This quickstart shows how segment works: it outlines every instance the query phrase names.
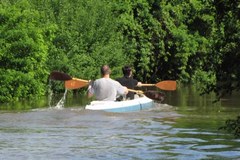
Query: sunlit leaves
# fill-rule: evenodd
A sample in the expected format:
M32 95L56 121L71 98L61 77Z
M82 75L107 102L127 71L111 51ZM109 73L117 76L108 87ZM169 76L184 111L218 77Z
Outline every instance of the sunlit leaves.
M50 69L57 69L69 73L69 74L88 79L93 78L97 78L99 75L99 67L103 64L109 64L112 68L116 67L120 67L127 63L125 57L126 53L123 53L122 48L123 44L122 43L123 39L121 34L117 32L117 20L112 13L111 8L112 4L105 1L92 0L88 0L72 2L67 1L61 1L61 3L57 3L53 6L50 4L43 3L47 6L51 6L53 7L52 12L58 11L55 15L56 23L59 29L58 34L53 41L54 47L53 45L54 50L50 50L50 54L49 56L50 60L49 63ZM65 65L58 65L62 63L60 61L56 63L58 67L52 65L51 62L57 61L56 54L58 54L58 57L63 59Z
M0 10L0 17L5 17L1 27L0 33L1 43L1 50L0 66L1 72L0 76L1 82L1 89L0 91L2 96L0 102L17 100L32 97L40 96L45 94L44 88L47 77L46 74L47 72L45 63L47 59L47 52L48 48L44 40L43 31L40 24L38 20L40 18L38 11L30 9L31 5L26 1L22 0L10 6L6 6Z
M134 66L136 78L140 81L154 83L160 80L169 79L176 79L182 82L201 82L208 85L206 92L221 90L223 88L227 89L224 93L234 89L240 89L239 55L239 43L240 31L239 4L238 0L215 1L193 0L186 1L174 0L127 0L129 1L119 0L113 2L105 0L53 0L49 1L43 0L5 0L0 2L0 69L12 71L27 81L32 80L32 85L38 85L43 87L36 87L36 92L27 88L25 93L20 85L24 81L18 80L19 91L15 95L21 97L42 93L44 89L49 72L56 70L62 71L74 76L85 79L94 79L99 77L99 67L103 64L109 64L113 72L111 77L115 78L121 75L121 67L126 64ZM7 97L14 96L12 89L3 85L0 92ZM13 75L8 72L9 76L1 77L9 84L18 83L12 79Z

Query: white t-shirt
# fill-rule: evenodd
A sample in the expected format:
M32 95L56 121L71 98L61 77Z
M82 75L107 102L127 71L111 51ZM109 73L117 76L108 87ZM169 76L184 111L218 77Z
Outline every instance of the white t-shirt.
M118 82L110 78L101 78L96 80L95 80L91 86L89 86L89 93L94 94L96 99L96 100L107 101L115 101L117 96L122 95L124 95L125 91L125 88Z

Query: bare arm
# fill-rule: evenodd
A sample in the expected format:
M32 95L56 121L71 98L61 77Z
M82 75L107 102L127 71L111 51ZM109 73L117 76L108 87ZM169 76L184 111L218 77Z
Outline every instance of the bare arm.
M123 85L124 89L124 94L127 94L128 92L128 88L124 86Z
M89 86L87 92L88 92L87 95L88 99L89 98L93 97L94 93L94 91L92 87L93 83L94 82L90 81Z
M93 94L89 92L88 93L87 95L89 99L90 98L93 97Z

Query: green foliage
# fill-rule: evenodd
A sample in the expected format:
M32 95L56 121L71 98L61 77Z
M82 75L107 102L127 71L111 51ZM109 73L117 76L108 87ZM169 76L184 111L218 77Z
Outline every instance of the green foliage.
M153 43L151 42L155 35L160 35L161 31L159 27L159 22L153 18L153 17L150 13L150 7L147 1L143 0L144 1L120 1L116 4L114 8L114 12L118 17L119 21L118 26L124 37L124 52L128 54L131 61L129 62L134 64L134 67L137 71L137 78L142 81L146 81L150 77L151 65L151 58L153 53L152 48L153 50Z
M125 39L125 50L133 60L134 65L137 71L137 76L139 80L146 81L148 80L156 82L162 79L179 79L184 82L188 82L192 80L194 75L197 74L196 70L203 70L207 72L211 69L206 67L207 59L208 55L211 51L212 37L215 34L214 11L213 7L209 7L209 3L196 0L190 1L164 1L166 0L150 1L143 0L141 1L118 1L115 7L115 12L119 18L119 29L123 34ZM203 32L202 28L206 28Z
M168 58L164 58L160 64L167 67L161 72L164 73L174 74L175 78L179 79L183 82L187 82L191 81L197 70L208 70L208 68L204 68L207 56L211 49L211 38L212 32L204 35L202 33L202 28L197 27L200 25L206 25L206 28L213 28L215 23L205 23L208 21L205 17L214 15L206 15L211 13L211 9L206 9L206 4L200 1L195 1L184 1L186 2L174 1L168 2L162 1L161 6L162 10L160 16L162 20L163 27L166 32L164 43L165 43L164 52L168 54Z
M69 73L73 76L81 77L87 79L96 79L99 75L99 69L102 64L109 64L113 68L121 69L119 68L126 63L126 56L122 50L122 37L120 33L116 31L116 20L112 14L111 9L111 4L105 1L91 0L78 1L80 2L70 1L52 1L44 5L50 6L51 10L49 14L54 16L54 20L58 27L57 35L53 41L53 44L48 57L48 62L50 70L58 70ZM113 76L117 75L118 73L113 72Z
M204 92L216 91L220 96L240 88L240 78L239 63L240 57L239 50L240 24L239 1L235 0L217 1L210 1L196 0L186 1L174 0L170 1L164 0L118 0L113 2L105 0L53 0L49 1L41 0L5 0L0 2L0 54L1 102L16 100L34 96L38 97L47 93L47 79L50 72L54 70L65 72L72 76L84 79L95 79L100 76L99 69L101 65L108 64L113 70L112 78L121 77L121 67L126 64L134 66L136 78L140 81L153 83L167 79L174 79L186 83L192 82L205 84ZM60 92L62 86L56 85ZM33 89L29 89L30 84Z
M36 98L36 95L42 95L46 92L42 89L44 88L44 83L40 83L42 82L40 80L35 78L33 73L29 73L27 74L23 72L15 70L9 69L0 69L0 79L1 77L0 86L0 91L1 95L0 98L0 102L6 102L22 100L26 98L28 98L31 100L32 98Z
M10 101L25 98L40 96L45 94L44 88L47 78L46 74L47 72L45 63L47 56L47 47L44 41L42 30L39 25L38 21L36 21L40 18L38 12L28 8L31 8L31 6L28 2L23 0L13 5L9 6L4 6L0 11L1 22L0 37L1 41L0 56L0 72L1 85L0 93L1 97L0 102Z
M240 87L240 69L239 71L240 65L240 44L239 46L240 38L240 2L236 0L233 1L229 0L224 1L214 1L214 5L216 8L216 15L217 15L215 20L218 24L217 31L218 35L215 38L214 48L213 53L210 57L210 60L213 60L212 63L214 67L216 75L216 82L209 85L207 91L205 92L209 92L213 91L217 93L219 97L221 97L227 94L231 94L233 90L239 91Z

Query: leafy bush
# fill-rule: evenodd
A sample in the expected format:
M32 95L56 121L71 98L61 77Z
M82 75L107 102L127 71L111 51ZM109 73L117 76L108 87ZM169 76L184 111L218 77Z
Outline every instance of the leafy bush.
M0 77L1 81L0 88L1 95L0 102L4 102L28 98L41 96L45 94L47 75L46 61L47 59L47 52L48 48L44 41L43 30L38 20L39 20L40 16L38 11L31 9L31 5L26 1L23 0L13 5L5 6L0 10L1 24L0 37L1 41L0 56Z

